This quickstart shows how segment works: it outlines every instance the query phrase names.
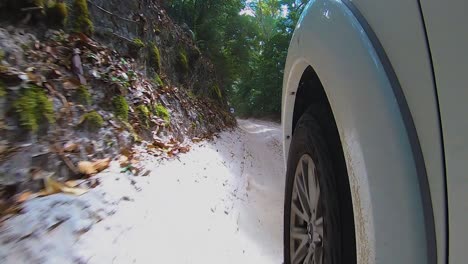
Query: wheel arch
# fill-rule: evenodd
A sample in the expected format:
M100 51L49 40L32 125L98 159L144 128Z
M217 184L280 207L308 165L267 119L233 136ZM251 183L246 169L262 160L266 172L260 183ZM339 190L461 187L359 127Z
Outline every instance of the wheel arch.
M296 91L293 111L292 128L292 134L294 134L294 130L300 118L307 110L311 105L316 104L320 104L329 105L327 97L320 80L313 68L309 65L302 74Z
M284 146L285 155L289 150L289 144L295 124L307 107L316 100L326 100L329 104L338 130L347 169L351 190L355 224L358 263L429 263L435 259L435 240L432 211L426 179L421 179L425 174L424 161L421 169L421 156L413 141L417 139L417 135L411 134L411 116L408 121L409 110L401 102L401 86L395 93L395 85L399 85L393 71L389 72L387 63L377 49L373 37L368 34L369 26L355 16L356 10L352 10L352 4L339 1L318 0L310 2L301 18L290 45L285 72L283 95L283 132L285 137ZM308 80L309 84L305 85L303 80Z

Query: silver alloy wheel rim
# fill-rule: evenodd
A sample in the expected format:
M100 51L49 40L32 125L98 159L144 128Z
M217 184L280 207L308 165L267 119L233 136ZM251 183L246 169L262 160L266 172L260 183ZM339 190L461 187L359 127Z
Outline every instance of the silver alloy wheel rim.
M291 264L323 264L323 218L321 202L320 189L314 161L308 154L304 154L299 161L296 168L292 194L291 205L290 234L290 250Z

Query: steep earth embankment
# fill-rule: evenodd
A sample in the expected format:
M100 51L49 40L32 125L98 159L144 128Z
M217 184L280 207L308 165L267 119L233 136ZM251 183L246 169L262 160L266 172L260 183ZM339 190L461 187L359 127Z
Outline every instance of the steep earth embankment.
M225 128L235 126L235 119L227 113L222 90L219 86L211 63L196 47L188 31L174 24L156 1L93 0L51 1L7 0L0 3L0 210L3 214L12 212L4 208L13 202L21 202L29 198L58 192L81 193L75 180L86 178L108 167L111 160L118 159L123 169L136 175L149 174L140 167L138 157L142 152L166 159L190 150L190 142L210 137ZM87 181L85 188L96 186L100 181Z

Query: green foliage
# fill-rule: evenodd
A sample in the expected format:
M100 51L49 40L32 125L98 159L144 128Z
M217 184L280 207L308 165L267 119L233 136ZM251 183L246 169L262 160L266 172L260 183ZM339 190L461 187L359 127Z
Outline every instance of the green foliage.
M110 76L108 79L109 81L114 83L115 84L119 85L121 87L126 89L130 87L131 86L129 78L125 78L123 75L120 75L116 76ZM126 76L129 77L131 76Z
M115 96L112 101L114 109L115 116L125 121L129 120L128 119L129 106L127 100L122 96Z
M137 80L137 76L138 77L135 71L131 70L128 70L127 73L129 80L133 81Z
M20 124L25 128L33 132L37 132L40 122L41 124L44 120L50 123L54 123L55 121L53 105L47 96L43 88L33 85L32 85L22 91L21 92L20 96L13 104L14 108L19 115Z
M153 43L151 43L150 46L150 62L151 66L154 70L154 71L158 73L160 71L161 67L161 61L159 48Z
M159 75L157 73L153 79L154 83L156 83L159 87L163 87L164 85L164 84Z
M92 35L94 31L94 27L92 21L91 21L87 3L87 0L74 0L73 2L72 9L72 13L71 17L72 27L73 31L77 32L81 32L86 34L88 35Z
M93 102L92 101L91 95L87 87L83 85L80 85L77 90L77 97L80 103L84 104L89 105Z
M53 1L50 5L47 6L45 10L47 18L48 23L53 26L64 26L66 22L68 15L68 8L65 2L57 2Z
M0 61L2 61L5 57L5 51L4 53L3 49L0 48Z
M145 47L145 45L141 39L137 38L136 38L134 39L133 40L133 44L140 49L144 47Z
M33 4L38 7L44 7L45 5L45 0L33 0Z
M147 128L149 126L150 116L151 118L151 113L147 106L145 105L140 105L136 108L138 115L139 118L143 123Z
M261 0L250 1L236 0L212 1L208 4L202 0L168 0L166 6L171 16L177 21L185 23L194 31L197 43L204 55L208 56L213 62L217 73L218 84L225 88L226 93L221 94L229 96L229 102L236 108L236 112L246 115L279 115L281 107L281 95L284 66L291 37L301 13L308 1L304 0ZM213 88L213 94L218 95L220 94Z
M177 61L181 71L184 73L187 73L189 70L189 62L186 53L183 49L180 49L179 52L178 57L178 61Z
M168 123L170 122L170 115L167 109L163 105L159 104L155 104L154 107L155 113L156 115L164 120Z
M102 117L99 113L95 111L91 111L83 115L82 120L83 118L83 124L84 124L91 130L97 130L103 126L104 122L103 118Z

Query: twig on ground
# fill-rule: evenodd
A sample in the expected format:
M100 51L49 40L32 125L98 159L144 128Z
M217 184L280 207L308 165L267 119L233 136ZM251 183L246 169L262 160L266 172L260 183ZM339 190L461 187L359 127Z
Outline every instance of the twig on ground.
M137 21L125 18L115 14L105 9L100 6L89 0L86 1L88 2L103 12L109 14L109 15L114 16L125 21L135 23L139 23L139 21Z
M66 156L65 155L62 148L61 148L57 143L52 145L53 151L57 153L62 159L64 162L75 175L79 174L78 170L70 159Z

